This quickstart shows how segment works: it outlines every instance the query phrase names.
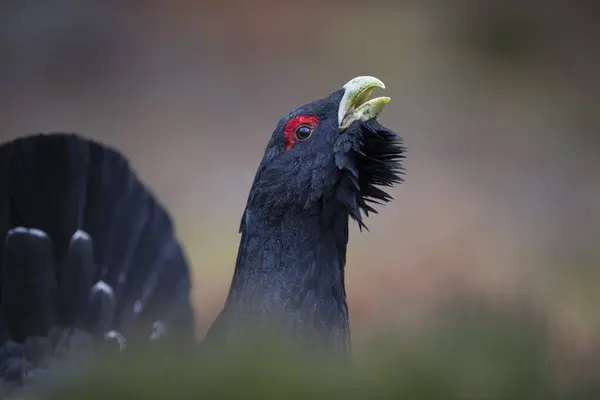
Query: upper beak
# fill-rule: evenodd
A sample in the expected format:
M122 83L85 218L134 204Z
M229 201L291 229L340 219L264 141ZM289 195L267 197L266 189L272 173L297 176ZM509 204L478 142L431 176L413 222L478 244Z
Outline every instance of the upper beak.
M382 112L385 106L391 99L388 97L379 97L366 101L375 88L385 88L385 85L379 79L369 76L360 76L351 80L343 86L345 91L339 106L338 114L339 128L340 132L345 131L353 122L358 120L363 121L374 119Z

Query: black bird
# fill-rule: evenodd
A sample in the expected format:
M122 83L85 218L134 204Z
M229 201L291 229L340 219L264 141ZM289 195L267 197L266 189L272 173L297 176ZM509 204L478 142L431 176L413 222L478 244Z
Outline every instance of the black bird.
M0 378L19 385L43 364L69 354L77 344L114 341L119 349L134 343L171 335L193 342L195 337L194 316L189 297L191 282L188 264L167 212L136 176L123 156L116 150L73 134L58 133L20 138L0 146L0 234L7 237L1 245L0 306ZM357 77L329 96L295 109L278 122L258 168L240 225L241 241L229 294L224 307L203 344L222 343L253 330L269 329L288 334L300 343L311 343L348 353L350 346L349 317L344 280L349 219L354 219L362 229L369 212L376 212L373 206L392 200L382 188L402 182L404 150L401 138L375 120L390 98L368 99L374 88L385 88L381 81L373 77Z

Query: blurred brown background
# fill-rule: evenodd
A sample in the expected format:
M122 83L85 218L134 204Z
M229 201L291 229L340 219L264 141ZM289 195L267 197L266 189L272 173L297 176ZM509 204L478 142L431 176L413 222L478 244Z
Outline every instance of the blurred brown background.
M600 45L600 10L596 2L538 1L391 1L230 1L210 2L185 0L163 1L0 0L0 136L2 140L39 131L72 130L118 147L129 157L137 171L172 212L195 271L195 298L201 329L207 327L220 309L229 285L239 239L237 229L255 169L278 119L295 107L329 94L356 75L373 75L385 81L392 100L380 120L404 136L408 150L406 183L391 192L397 200L369 220L370 233L360 234L353 225L347 275L353 327L358 334L381 323L414 324L454 298L534 306L563 341L582 353L598 348L600 284Z

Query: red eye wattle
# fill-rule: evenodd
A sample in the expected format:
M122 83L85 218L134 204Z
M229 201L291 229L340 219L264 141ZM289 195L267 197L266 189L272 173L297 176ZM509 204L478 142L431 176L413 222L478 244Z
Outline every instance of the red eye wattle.
M286 125L284 130L284 134L286 142L286 150L291 149L295 142L299 140L307 140L312 134L318 123L318 117L307 115L301 115L291 119Z

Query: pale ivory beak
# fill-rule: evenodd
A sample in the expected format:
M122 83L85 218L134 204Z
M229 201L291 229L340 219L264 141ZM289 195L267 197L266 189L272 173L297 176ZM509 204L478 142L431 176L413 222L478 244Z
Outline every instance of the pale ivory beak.
M365 121L377 118L384 108L387 103L391 100L390 97L379 97L366 101L375 88L385 88L384 83L375 77L367 76L360 76L351 80L343 86L345 91L339 106L338 114L339 128L340 132L344 131L356 120Z

